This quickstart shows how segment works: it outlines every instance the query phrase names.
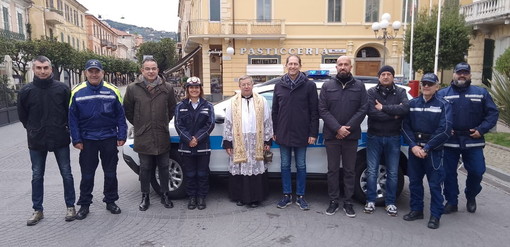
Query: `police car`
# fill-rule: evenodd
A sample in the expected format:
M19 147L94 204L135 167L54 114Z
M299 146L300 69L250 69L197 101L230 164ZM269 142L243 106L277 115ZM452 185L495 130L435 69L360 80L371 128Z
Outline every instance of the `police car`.
M229 98L219 102L214 105L216 121L216 125L210 136L211 146L212 151L211 156L210 166L211 175L228 175L228 157L221 145L224 126L225 110L230 101ZM177 149L179 142L179 138L172 119L169 125L172 147L170 154L170 178L169 185L171 198L178 198L186 196L184 187L185 179L183 173L181 160ZM326 152L322 133L323 123L321 118L319 128L319 135L315 144L308 146L307 153L307 178L315 178L326 179L327 169ZM362 132L362 136L358 143L356 173L355 198L364 203L366 190L366 154L367 122L366 117L361 126ZM139 161L138 156L133 150L133 137L131 129L127 140L123 148L123 158L128 165L135 173L139 174ZM400 155L400 159L397 196L401 193L404 183L404 175L407 169L407 153L408 147L402 144ZM386 174L385 165L380 164L377 188L377 196L376 203L379 205L384 205ZM307 72L308 78L316 83L319 92L323 83L332 78L327 71L312 70ZM274 143L271 149L273 153L273 164L269 165L268 172L271 177L280 177L280 167L279 163L280 157L278 145ZM265 97L269 104L272 105L274 82L264 85L260 85L253 88L254 91ZM160 189L157 173L155 171L151 184L155 192L159 193ZM370 83L364 82L367 89L378 85L375 83ZM295 165L292 165L292 171L295 172ZM410 100L412 96L408 94ZM408 92L409 88L405 87ZM380 160L384 162L384 158Z

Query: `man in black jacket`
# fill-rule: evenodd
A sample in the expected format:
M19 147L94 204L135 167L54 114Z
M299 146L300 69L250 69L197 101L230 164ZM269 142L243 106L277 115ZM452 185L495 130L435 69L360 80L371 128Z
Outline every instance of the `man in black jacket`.
M351 73L352 66L351 59L346 56L342 56L337 59L336 65L337 73L336 77L324 83L321 90L319 101L319 113L324 121L323 134L327 153L328 167L327 179L328 183L328 192L330 199L330 204L326 211L326 215L334 215L339 208L340 187L339 186L339 177L340 163L343 167L344 194L345 195L343 207L345 214L349 217L355 217L355 212L352 203L352 197L354 193L356 153L357 153L358 140L361 136L361 128L360 126L366 115L367 107L367 96L365 85L360 81L354 79Z
M367 91L368 95L368 130L366 155L367 163L367 199L364 212L370 214L375 211L375 201L377 194L377 181L379 165L383 156L387 175L386 180L385 209L388 215L393 216L397 216L397 208L395 204L398 179L398 172L400 152L400 130L403 117L409 112L409 103L405 89L399 87L394 84L394 76L395 72L392 66L384 66L378 71L379 83L376 87L371 88Z
M71 221L75 219L75 197L74 182L71 170L70 161L70 148L69 150L70 137L68 127L68 107L70 96L70 90L68 86L63 83L53 79L51 62L47 57L39 56L33 60L33 64L32 68L35 75L33 82L26 85L21 89L18 95L18 114L20 120L27 131L28 146L32 165L32 199L34 212L27 222L29 226L37 224L43 217L43 184L47 153L53 151L63 180L65 201L67 208L66 221Z
M306 187L306 154L307 146L314 143L318 136L319 121L317 88L314 82L310 81L304 73L300 72L301 66L301 58L296 55L290 55L286 60L286 67L288 71L275 85L274 89L272 109L273 130L274 132L273 140L280 145L281 169L283 196L281 200L277 203L277 208L285 208L292 203L291 162L292 152L294 152L296 167L296 203L301 210L309 210L308 202L304 198Z

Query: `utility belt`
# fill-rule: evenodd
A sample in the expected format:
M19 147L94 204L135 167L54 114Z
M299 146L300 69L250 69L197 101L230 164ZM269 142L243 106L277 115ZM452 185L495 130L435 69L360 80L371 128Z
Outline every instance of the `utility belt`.
M424 147L428 141L429 141L432 136L433 135L425 133L419 132L415 132L414 135L415 135L416 143L419 146Z
M470 130L465 131L461 130L454 130L454 135L461 136L469 136L474 132L468 131Z

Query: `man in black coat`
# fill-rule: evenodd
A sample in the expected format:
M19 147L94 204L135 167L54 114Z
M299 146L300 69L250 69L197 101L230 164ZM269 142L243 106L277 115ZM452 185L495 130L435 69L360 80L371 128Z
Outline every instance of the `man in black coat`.
M355 217L355 212L352 203L352 197L354 193L355 175L355 167L358 143L358 140L361 136L361 128L360 126L366 115L367 109L367 96L365 85L360 81L354 79L351 73L352 65L351 59L346 56L342 56L337 59L336 65L337 73L336 77L324 83L322 87L319 102L319 113L324 121L323 134L326 148L328 163L328 171L327 175L328 185L328 192L330 199L330 203L325 213L328 215L334 215L339 208L339 199L340 195L339 178L340 162L342 165L345 197L343 207L345 214L349 217Z
M317 88L314 82L309 80L305 74L300 72L301 64L300 56L292 55L286 59L286 67L288 71L275 85L273 97L272 114L274 136L273 140L280 145L281 166L281 170L283 193L283 197L277 204L277 208L284 208L292 203L291 164L292 152L293 150L296 163L296 204L303 210L308 210L309 206L307 202L304 198L306 183L306 150L308 145L315 143L318 135L319 118L318 111L318 101Z
M27 131L28 146L32 165L32 199L34 212L27 222L29 226L37 224L43 217L43 186L47 153L53 151L63 180L65 203L67 207L66 221L71 221L75 219L76 212L74 207L75 201L75 197L74 182L71 170L70 161L70 136L68 128L68 107L70 96L70 88L65 84L53 79L51 62L47 57L39 56L33 60L33 64L32 68L35 75L33 82L26 85L21 89L18 95L18 114L20 120Z
M405 89L395 85L394 80L395 70L390 66L384 66L378 71L379 82L377 86L371 88L367 91L368 95L368 129L366 154L367 164L367 198L364 212L370 214L375 211L375 202L377 195L377 182L379 167L383 158L386 170L385 199L385 209L388 215L393 216L397 216L397 208L395 204L397 190L401 140L400 133L401 125L403 117L409 113L409 101Z

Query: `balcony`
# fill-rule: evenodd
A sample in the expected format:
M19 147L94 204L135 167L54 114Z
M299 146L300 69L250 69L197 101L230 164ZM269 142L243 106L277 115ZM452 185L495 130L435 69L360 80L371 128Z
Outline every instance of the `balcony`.
M11 40L25 40L25 35L23 34L18 33L3 29L0 29L0 37Z
M185 44L185 50L193 50L203 38L223 38L248 39L273 39L278 40L286 37L285 30L285 22L282 20L276 19L260 22L255 19L236 19L235 22L228 20L222 20L218 22L214 22L207 20L193 20L187 23L185 29L186 31L181 33L183 44Z
M460 13L464 15L466 23L471 25L492 24L510 24L510 0L486 0L484 1L479 1L469 5L462 6L460 12Z
M49 25L53 25L64 24L65 22L64 16L62 15L62 11L60 11L56 9L51 9L49 8L45 10L44 15L45 20Z
M101 47L103 47L108 46L109 42L109 41L105 39L101 39L100 42Z

